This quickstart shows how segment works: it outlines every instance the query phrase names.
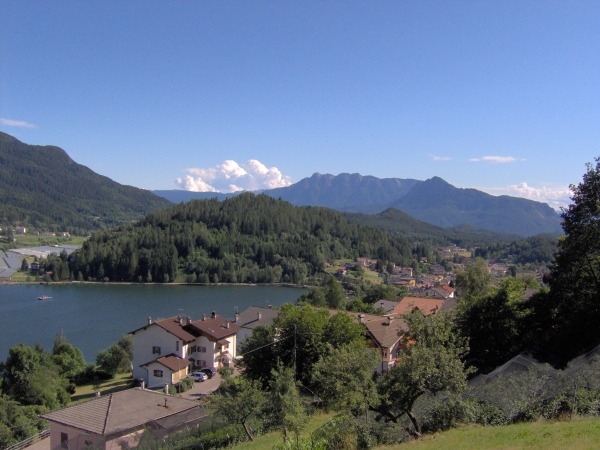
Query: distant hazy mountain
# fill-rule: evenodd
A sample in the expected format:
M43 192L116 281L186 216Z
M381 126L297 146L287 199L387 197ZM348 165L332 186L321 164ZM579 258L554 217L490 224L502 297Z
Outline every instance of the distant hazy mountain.
M60 147L28 145L7 134L0 132L0 224L30 226L59 230L77 231L98 229L135 219L139 219L149 212L161 210L172 205L169 201L150 192L134 187L122 185L75 162Z
M151 192L170 201L171 202L176 203L187 202L191 200L198 199L205 199L216 198L220 201L231 197L236 195L235 193L229 194L220 193L216 192L196 192L181 190L154 190L149 192Z
M285 200L297 206L322 206L345 212L368 214L377 214L391 207L409 214L420 221L446 228L462 225L504 233L509 233L526 237L542 233L562 233L561 220L557 213L546 204L526 199L506 196L497 197L474 189L458 189L437 176L426 181L393 178L381 179L371 176L344 173L337 176L317 173L290 186L262 191L267 195ZM192 198L209 198L235 194L195 193L187 193L183 191L153 191L175 202L186 201L187 194Z
M353 174L344 173L336 176L329 174L314 173L311 177L303 179L293 185L264 191L264 193L276 198L280 198L298 206L308 205L313 206L323 206L338 210L357 212L379 212L386 209L386 205L405 195L414 185L419 183L419 180L393 178L381 179L371 176L363 176L357 173Z
M516 234L502 233L479 228L469 225L460 225L455 227L445 228L421 221L395 208L390 208L378 214L341 213L344 217L354 224L373 227L411 239L419 240L426 239L437 245L447 245L449 241L461 246L485 246L500 242L511 242L523 238Z
M507 196L495 196L473 189L462 189L454 187L439 177L433 177L412 187L408 193L394 202L390 205L409 214L414 217L429 223L443 227L451 227L463 224L467 224L480 228L506 233L513 233L525 236L530 236L542 233L558 233L562 232L560 216L547 204L526 199Z

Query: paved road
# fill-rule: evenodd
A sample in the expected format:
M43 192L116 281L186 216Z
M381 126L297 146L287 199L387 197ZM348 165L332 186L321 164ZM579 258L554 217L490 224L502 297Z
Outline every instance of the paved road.
M217 389L220 385L222 381L221 375L218 372L214 377L203 382L196 382L193 388L181 394L183 398L195 399L199 399L203 396L210 394ZM238 370L236 369L233 374L234 377L240 374Z

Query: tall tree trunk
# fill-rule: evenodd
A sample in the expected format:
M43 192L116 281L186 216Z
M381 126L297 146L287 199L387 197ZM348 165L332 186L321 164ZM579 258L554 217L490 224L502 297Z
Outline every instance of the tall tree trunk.
M420 425L417 418L416 417L411 411L408 411L407 414L410 419L415 427L415 431L414 435L417 437L422 437L422 433Z
M253 442L253 437L250 432L246 424L246 420L242 421L242 424L247 435L251 442L252 440Z

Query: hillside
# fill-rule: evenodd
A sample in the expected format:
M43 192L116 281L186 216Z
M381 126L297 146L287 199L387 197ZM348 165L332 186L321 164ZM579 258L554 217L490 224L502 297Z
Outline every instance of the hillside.
M382 212L374 215L351 213L341 214L352 223L381 229L393 234L398 234L409 240L429 241L435 245L447 245L451 242L459 246L484 246L501 242L509 242L520 239L520 235L496 232L478 228L468 225L446 228L441 227L418 220L406 213L394 208L389 208Z
M524 236L530 236L543 233L561 233L561 218L549 205L526 199L507 196L495 196L473 189L462 189L454 187L439 177L434 177L412 187L406 195L390 205L420 220L443 227L450 227L467 224L480 228L505 233L512 233Z
M173 203L187 202L191 200L202 199L207 199L216 198L220 201L233 196L238 195L234 193L230 194L226 194L215 192L197 192L181 190L154 190L149 192L151 192L160 197L164 198Z
M104 176L99 175L88 168L75 162L60 147L28 145L5 133L0 133L0 224L17 225L59 231L85 231L104 228L125 222L142 218L145 214L171 206L170 202L147 191L133 187L119 184Z
M410 263L412 259L412 245L400 237L391 237L386 231L351 224L336 211L317 207L296 207L287 202L266 196L245 193L221 202L215 200L195 200L149 215L137 223L93 234L78 253L71 269L75 275L81 272L84 278L108 278L115 281L153 280L163 282L176 280L195 282L240 282L265 283L280 282L305 283L307 278L324 269L326 261L369 255L386 260Z
M403 196L416 184L421 183L417 180L392 178L382 179L371 176L363 176L357 173L353 174L344 173L336 176L329 174L314 173L311 177L303 179L291 186L267 190L262 193L275 198L280 198L298 206L308 205L313 206L322 206L344 211L368 213L379 212L385 209L385 205Z

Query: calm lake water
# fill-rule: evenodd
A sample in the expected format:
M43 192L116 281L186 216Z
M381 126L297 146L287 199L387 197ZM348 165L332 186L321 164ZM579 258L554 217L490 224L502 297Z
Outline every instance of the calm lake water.
M75 346L80 348L88 362L93 362L98 351L108 347L122 335L145 325L149 315L154 319L171 317L182 314L196 320L204 314L210 315L213 310L224 317L233 319L237 308L241 312L250 306L280 305L287 302L294 302L305 291L301 289L270 286L197 286L175 285L122 285L68 284L64 285L11 285L0 286L0 360L5 360L10 347L21 342L31 345L38 342L51 351L55 335L62 329L67 339ZM43 294L52 298L45 301L35 300Z

